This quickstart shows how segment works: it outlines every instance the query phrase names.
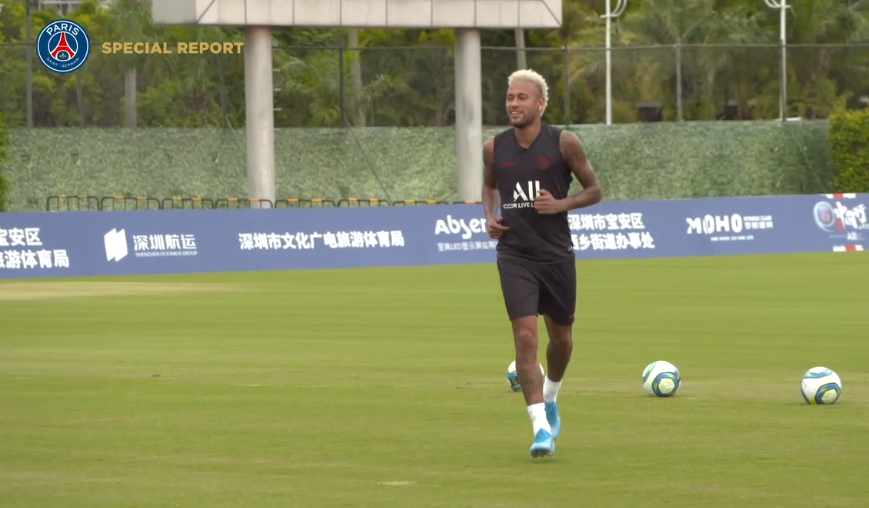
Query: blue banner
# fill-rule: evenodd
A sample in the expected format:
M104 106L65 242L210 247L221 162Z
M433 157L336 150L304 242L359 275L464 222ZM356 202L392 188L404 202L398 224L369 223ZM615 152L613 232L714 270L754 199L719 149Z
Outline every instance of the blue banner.
M81 276L171 274L212 272L494 263L496 241L488 238L483 210L480 205L434 205L428 206L312 209L18 213L0 213L0 279ZM569 224L577 259L653 258L774 253L861 251L869 231L867 220L868 195L843 194L632 202L607 202L569 213Z

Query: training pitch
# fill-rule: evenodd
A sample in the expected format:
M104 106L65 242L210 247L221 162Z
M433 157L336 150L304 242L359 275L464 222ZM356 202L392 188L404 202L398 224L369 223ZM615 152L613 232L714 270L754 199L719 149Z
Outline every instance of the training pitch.
M0 504L5 508L273 508L403 507L416 508L641 508L864 508L869 505L869 257L856 253L578 263L579 292L574 356L559 397L564 427L554 458L532 459L527 451L533 438L522 395L509 390L505 372L514 355L495 265L401 269L376 269L0 283ZM843 396L834 406L808 406L799 393L800 376L810 367L833 368L843 378ZM641 387L642 369L654 360L669 360L681 370L684 386L673 399L649 398Z

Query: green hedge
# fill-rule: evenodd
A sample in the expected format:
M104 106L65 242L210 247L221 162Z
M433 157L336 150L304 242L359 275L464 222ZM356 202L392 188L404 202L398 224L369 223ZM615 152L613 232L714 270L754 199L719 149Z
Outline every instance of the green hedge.
M830 118L830 131L831 157L834 170L833 179L833 188L835 192L846 193L869 193L869 109L859 110L843 110L836 111Z
M9 132L5 125L2 118L2 114L0 114L0 212L8 211L9 205L9 196L11 192L11 186L9 180L5 175L7 167L8 153L8 146L10 142Z
M574 127L598 173L606 200L633 200L814 193L830 192L831 170L827 121L803 122L698 122ZM44 210L47 196L62 194L154 196L247 197L245 134L242 129L67 129L13 129L9 175L13 186L11 201L13 210ZM278 129L275 133L276 190L278 197L338 199L349 197L400 200L457 200L455 133L453 128L367 128L363 129ZM484 139L495 135L501 128L485 128Z

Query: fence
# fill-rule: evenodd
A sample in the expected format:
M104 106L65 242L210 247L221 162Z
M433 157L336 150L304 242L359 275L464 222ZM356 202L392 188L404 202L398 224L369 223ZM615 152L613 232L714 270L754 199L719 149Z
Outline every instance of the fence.
M826 122L779 123L779 45L709 45L675 44L613 48L614 126L574 124L601 124L605 117L605 69L603 48L524 49L526 63L550 79L550 104L545 117L550 123L575 126L598 173L608 200L693 198L719 196L828 192L831 170ZM70 192L100 197L100 203L63 202L51 206L100 209L189 209L218 207L218 202L102 200L104 196L246 196L247 190L243 55L234 54L208 55L104 54L97 40L86 67L70 75L52 73L33 60L32 93L28 94L27 45L15 42L0 44L0 110L13 135L7 174L12 186L10 198L12 211L44 210L46 196ZM346 196L378 196L392 204L406 199L456 201L453 54L452 46L409 47L279 47L275 49L275 166L277 195L322 198L324 203L303 202L305 206L328 206ZM869 94L869 45L788 45L790 117L824 118L841 97L857 108ZM504 125L504 81L517 64L516 48L483 47L483 117L485 125ZM248 203L225 201L219 207L248 207ZM484 129L487 139L503 127ZM655 124L626 124L638 121L666 120ZM275 207L299 204L277 202Z
M243 54L176 55L103 54L97 41L85 67L70 75L54 74L33 59L30 67L33 77L32 93L28 94L27 46L23 43L0 43L0 110L10 127L242 127L245 119ZM279 47L274 50L276 127L397 127L448 126L454 122L454 79L452 46L409 47ZM617 47L612 49L613 115L615 124L645 121L769 120L779 119L780 65L781 46L774 44L734 45L669 44L665 45ZM869 44L863 45L788 45L787 116L825 119L840 98L847 95L856 108L869 96ZM542 73L550 82L550 102L546 119L557 124L589 124L605 122L605 51L599 47L527 49L522 53L528 66ZM485 125L505 125L504 98L506 76L518 66L516 48L483 47L483 120Z
M161 198L141 196L98 196L74 194L48 196L45 201L45 210L49 212L82 211L122 211L242 209L305 208L376 207L421 206L460 204L481 204L473 201L407 200L392 201L374 198L347 198L336 200L313 198L309 199L291 198L278 199L273 202L265 199L253 199L233 197L222 198L182 197L171 197Z

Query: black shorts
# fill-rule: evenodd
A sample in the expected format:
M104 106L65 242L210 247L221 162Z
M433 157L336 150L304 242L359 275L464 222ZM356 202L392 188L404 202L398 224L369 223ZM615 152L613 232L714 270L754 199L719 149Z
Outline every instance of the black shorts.
M577 294L576 271L576 262L573 258L551 264L541 264L510 258L499 257L497 263L505 305L511 322L519 317L546 315L558 324L564 325L573 324Z

